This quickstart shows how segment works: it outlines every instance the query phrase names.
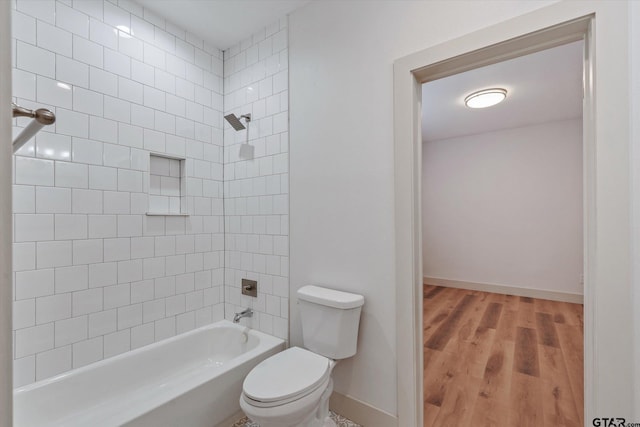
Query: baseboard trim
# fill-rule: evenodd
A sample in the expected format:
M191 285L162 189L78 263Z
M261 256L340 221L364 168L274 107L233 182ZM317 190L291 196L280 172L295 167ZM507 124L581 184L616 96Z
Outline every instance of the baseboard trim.
M583 295L577 294L546 290L525 288L502 285L461 281L437 278L423 277L423 283L447 287L505 294L551 300L556 301L583 304Z
M340 415L345 417L358 424L364 427L398 427L398 419L394 416L363 402L356 399L337 392L333 392L330 398L330 409Z

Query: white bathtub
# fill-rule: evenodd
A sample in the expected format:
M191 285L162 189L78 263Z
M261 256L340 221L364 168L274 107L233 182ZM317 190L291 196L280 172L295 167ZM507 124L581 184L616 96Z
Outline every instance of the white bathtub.
M247 329L227 321L221 321L187 333L20 388L14 391L14 427L48 427L59 426L72 427L157 426L214 427L238 412L243 379L257 363L285 348L283 340L248 329L248 341L243 332Z

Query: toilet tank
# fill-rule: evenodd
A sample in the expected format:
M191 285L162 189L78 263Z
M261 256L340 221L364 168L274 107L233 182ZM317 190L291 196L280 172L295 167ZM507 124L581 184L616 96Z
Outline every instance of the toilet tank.
M304 347L314 352L334 360L347 358L353 356L357 350L357 341L361 309L364 303L364 297L360 295L312 285L299 288L297 293L302 327Z

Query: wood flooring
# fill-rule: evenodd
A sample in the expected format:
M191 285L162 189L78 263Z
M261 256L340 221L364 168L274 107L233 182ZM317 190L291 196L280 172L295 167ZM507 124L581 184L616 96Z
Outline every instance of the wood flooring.
M534 427L583 427L583 305L508 295L441 287L424 284L424 427L500 427L511 426Z

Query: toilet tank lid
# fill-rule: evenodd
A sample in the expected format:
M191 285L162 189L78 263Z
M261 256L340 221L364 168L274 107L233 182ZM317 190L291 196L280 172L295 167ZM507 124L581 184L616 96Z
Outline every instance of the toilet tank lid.
M313 285L308 285L300 288L297 292L298 298L305 301L341 309L351 309L361 307L364 303L364 297L361 295L335 290Z

